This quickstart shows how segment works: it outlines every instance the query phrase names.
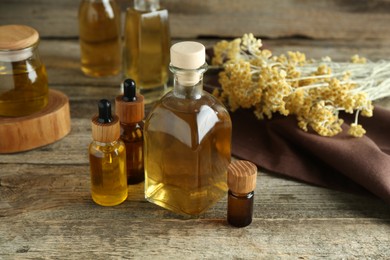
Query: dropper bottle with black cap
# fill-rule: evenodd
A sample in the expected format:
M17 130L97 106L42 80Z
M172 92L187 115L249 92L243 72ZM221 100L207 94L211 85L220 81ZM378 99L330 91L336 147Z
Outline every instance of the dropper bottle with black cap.
M119 119L117 115L111 116L111 103L107 100L101 99L98 104L99 114L92 118L92 136L94 141L89 145L89 154L91 177L91 193L93 201L98 204L104 206L112 206L120 204L126 199L128 195L126 171L126 151L124 143L119 139L120 135L120 130Z
M127 164L127 180L128 184L135 184L144 181L144 172L143 149L143 128L144 108L144 96L137 94L135 81L131 79L126 79L123 83L124 94L116 97L115 102L116 114L118 115L120 123L121 131L120 139L125 143L127 156L126 160Z

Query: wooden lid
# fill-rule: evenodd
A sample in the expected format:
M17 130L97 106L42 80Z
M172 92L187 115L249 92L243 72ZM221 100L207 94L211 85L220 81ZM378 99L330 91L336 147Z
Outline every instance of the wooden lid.
M256 165L248 161L240 160L231 163L228 168L228 186L231 191L235 193L242 194L246 194L253 191L255 189L256 185L257 173L257 169Z
M120 129L119 120L118 116L114 115L113 117L113 121L110 123L99 123L98 120L99 116L97 115L92 118L92 134L93 140L104 143L107 143L115 141L119 139L120 135Z
M6 25L4 26L0 26L0 50L17 50L26 48L31 46L36 43L39 39L39 35L37 31L29 26L19 25Z
M137 99L135 101L127 102L122 100L122 95L116 97L115 102L115 113L118 115L120 122L128 124L135 123L142 121L144 117L144 98L142 95L138 94L136 96Z

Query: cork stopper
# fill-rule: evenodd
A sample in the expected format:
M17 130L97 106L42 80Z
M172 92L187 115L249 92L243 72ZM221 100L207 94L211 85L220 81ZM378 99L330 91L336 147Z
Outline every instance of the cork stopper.
M92 134L93 140L104 143L112 142L118 140L120 136L120 132L119 117L115 115L116 116L111 116L111 103L107 100L104 99L99 101L98 105L99 109L99 114L92 118Z
M183 41L185 42L180 42L173 45L170 50L171 65L178 68L190 70L195 70L202 66L205 62L205 47L201 43L189 41Z
M126 79L123 84L124 94L116 97L115 102L115 107L116 111L115 111L119 118L120 122L127 124L137 123L143 120L144 116L144 98L141 94L136 94L136 86L135 82L131 79Z
M252 163L248 161L241 160L235 161L230 164L228 168L228 186L231 191L238 194L246 194L253 191L256 187L257 171L257 166Z
M38 42L39 38L38 32L34 29L28 26L20 25L7 25L3 26L0 26L0 50L18 50L26 48L31 46Z
M205 64L205 47L201 44L197 42L186 41L184 42L180 42L175 44L171 47L170 54L171 61L170 65L174 67L183 70L175 73L177 77L178 83L183 86L192 86L196 84L200 81L202 73L199 69Z

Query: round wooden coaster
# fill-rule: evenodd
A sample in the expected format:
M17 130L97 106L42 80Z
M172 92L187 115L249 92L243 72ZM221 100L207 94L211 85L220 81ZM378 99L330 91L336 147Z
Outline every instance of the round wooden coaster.
M70 120L69 101L66 95L59 91L53 90L49 90L49 98L48 105L41 111L28 116L20 117L0 117L0 153L14 153L28 150L43 146L54 142L66 136L70 131Z

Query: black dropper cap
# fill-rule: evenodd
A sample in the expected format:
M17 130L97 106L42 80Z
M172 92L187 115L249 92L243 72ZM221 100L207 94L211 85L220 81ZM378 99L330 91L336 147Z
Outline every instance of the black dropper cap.
M112 122L113 119L111 113L111 102L105 99L101 99L98 103L99 114L98 119L97 121L100 123L108 123Z
M130 79L125 79L123 83L124 93L122 99L123 101L128 102L132 102L137 100L136 95L136 84L134 80Z

